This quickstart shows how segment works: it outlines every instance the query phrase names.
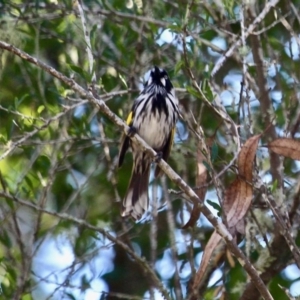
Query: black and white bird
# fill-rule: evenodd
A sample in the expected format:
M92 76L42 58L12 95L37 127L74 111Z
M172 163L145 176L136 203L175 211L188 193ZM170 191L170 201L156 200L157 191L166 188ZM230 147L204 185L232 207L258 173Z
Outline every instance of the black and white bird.
M129 114L126 122L132 129L132 131L136 133L166 161L168 159L173 142L177 120L179 115L178 100L175 95L173 86L166 71L155 66L150 72L149 78L140 94L135 101ZM131 215L136 220L141 218L144 212L148 210L149 202L148 190L150 171L152 160L147 153L142 151L138 146L131 142L130 137L123 135L119 154L119 166L121 166L126 152L130 145L133 155L133 167L130 182L123 203L122 217ZM156 166L155 173L155 178L161 174L160 166Z

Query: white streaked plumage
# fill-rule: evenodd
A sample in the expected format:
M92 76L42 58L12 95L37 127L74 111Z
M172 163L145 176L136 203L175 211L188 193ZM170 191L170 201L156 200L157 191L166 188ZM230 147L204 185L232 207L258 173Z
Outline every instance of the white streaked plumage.
M156 151L162 153L162 157L167 160L173 140L176 123L179 115L178 100L175 95L174 89L165 70L155 67L150 71L150 76L145 85L144 89L134 103L132 109L132 113L128 121L128 125L133 127L137 133L150 146ZM122 216L130 215L135 219L139 219L148 208L149 204L148 191L149 176L152 159L137 146L130 141L128 137L123 137L119 158L119 167L122 163L126 151L130 144L132 148L134 164L132 174L127 192L123 202L123 208ZM160 176L160 170L158 166L155 172L155 176Z

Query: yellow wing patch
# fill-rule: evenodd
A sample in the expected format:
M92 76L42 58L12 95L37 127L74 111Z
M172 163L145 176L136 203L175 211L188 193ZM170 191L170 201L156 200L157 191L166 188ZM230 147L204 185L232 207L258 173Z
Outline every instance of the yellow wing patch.
M126 135L125 133L122 134L121 145L119 155L119 164L118 162L119 167L122 165L126 151L128 150L130 144L129 143L130 139ZM134 116L133 111L131 111L128 116L126 122L127 125L130 126L132 125Z
M131 111L128 116L126 122L129 127L132 123L133 121L133 111Z
M171 148L174 142L174 138L176 129L176 127L174 127L171 132L171 139L170 148Z

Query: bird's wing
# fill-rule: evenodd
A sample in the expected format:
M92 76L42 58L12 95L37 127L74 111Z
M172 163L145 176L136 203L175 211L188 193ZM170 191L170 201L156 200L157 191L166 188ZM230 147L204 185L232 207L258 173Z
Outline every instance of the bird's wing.
M171 131L169 135L168 139L164 147L161 152L162 152L162 157L166 162L168 158L172 147L175 133L175 126ZM157 164L155 171L155 177L157 177L161 175L161 170L159 166Z
M123 134L121 140L121 145L119 155L118 164L119 168L122 164L124 159L124 157L129 147L129 144L130 140L128 136L124 133ZM133 109L129 114L126 121L127 125L130 126L132 125L134 116Z

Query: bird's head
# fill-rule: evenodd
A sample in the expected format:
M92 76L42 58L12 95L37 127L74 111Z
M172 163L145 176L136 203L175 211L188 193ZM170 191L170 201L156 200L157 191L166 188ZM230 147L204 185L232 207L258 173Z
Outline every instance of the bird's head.
M166 71L163 69L159 68L156 66L155 65L153 69L151 69L149 78L145 85L145 87L147 87L151 85L155 85L161 87L161 88L165 88L167 92L170 92L172 90L173 86Z

